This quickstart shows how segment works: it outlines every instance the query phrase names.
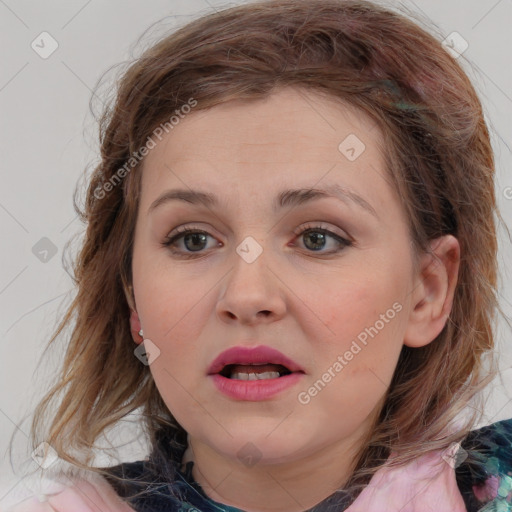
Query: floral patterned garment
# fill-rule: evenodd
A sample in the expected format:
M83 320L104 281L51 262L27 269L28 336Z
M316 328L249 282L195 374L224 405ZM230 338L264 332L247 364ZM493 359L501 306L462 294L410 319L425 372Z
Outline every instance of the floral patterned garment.
M450 458L435 452L425 456L406 467L390 470L386 473L377 471L368 485L352 503L343 492L335 493L307 512L424 512L512 512L512 418L472 431L460 444L461 448ZM150 470L149 461L138 461L107 468L110 474L127 478L129 482L122 485L114 478L106 478L116 491L136 512L244 512L239 509L216 502L207 496L192 475L193 462L187 462L184 472L177 469L177 479L171 484L150 478L151 484L147 485L149 475L154 475ZM143 485L137 480L146 480ZM432 474L439 475L433 479ZM429 478L426 484L424 478Z

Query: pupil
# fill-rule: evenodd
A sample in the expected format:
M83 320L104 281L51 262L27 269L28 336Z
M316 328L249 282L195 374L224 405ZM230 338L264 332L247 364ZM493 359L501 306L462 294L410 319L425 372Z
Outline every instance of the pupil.
M205 234L201 233L193 233L185 236L184 239L185 245L189 250L200 250L203 248L202 245L206 242L206 238ZM313 250L318 250L322 248L325 243L325 234L318 232L313 232L305 234L305 240L312 240L313 244L313 247L307 247ZM191 239L201 246L193 249L187 242ZM305 244L308 246L308 243Z
M308 240L308 237L313 240L313 244L317 244L320 238L320 246L318 247L307 247L314 250L316 250L321 249L324 243L325 243L324 234L322 233L317 232L313 232L305 235L305 240ZM306 247L309 244L305 243Z
M186 247L191 250L194 251L187 243L187 242L191 237L194 241L198 240L197 236L202 238L201 242L199 242L199 244L204 243L206 239L206 235L202 233L191 233L193 234L189 234L184 237L184 242ZM204 247L198 247L200 248L196 248L196 250L200 250Z

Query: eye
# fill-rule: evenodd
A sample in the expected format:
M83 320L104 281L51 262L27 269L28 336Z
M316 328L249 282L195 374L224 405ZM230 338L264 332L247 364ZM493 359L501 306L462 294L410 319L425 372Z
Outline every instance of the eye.
M173 253L179 254L186 258L189 257L195 257L195 254L187 254L187 252L192 253L197 253L204 249L207 240L210 236L207 232L189 227L177 228L176 233L166 238L162 243L163 246L170 248ZM183 240L186 250L176 250L174 247L181 238Z
M334 240L334 249L322 252L322 254L331 254L338 253L346 247L353 245L353 242L325 228L321 225L307 224L294 233L299 237L304 237L304 244L307 249L314 252L318 252L324 249L329 239Z
M196 229L189 227L176 228L176 231L162 242L162 246L169 248L172 253L184 258L192 258L200 256L207 245L208 238L213 238L210 234L202 230ZM304 237L304 246L311 252L319 252L323 250L330 239L334 241L334 248L328 251L323 251L322 254L334 254L340 252L346 247L353 245L353 242L325 228L321 225L309 224L300 228L293 233L298 237ZM179 241L183 241L184 248L175 249ZM223 245L219 242L217 246Z

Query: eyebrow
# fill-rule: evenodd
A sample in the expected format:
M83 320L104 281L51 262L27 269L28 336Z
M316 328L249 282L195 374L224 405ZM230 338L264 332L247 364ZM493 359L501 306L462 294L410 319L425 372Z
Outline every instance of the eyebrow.
M273 204L273 210L277 211L287 206L297 206L315 200L322 198L336 198L347 204L355 204L378 219L378 216L374 208L365 199L355 192L338 184L334 184L321 189L317 188L309 189L304 188L284 190L278 194ZM153 212L156 208L171 201L184 201L193 204L201 204L209 208L218 206L220 202L218 198L214 194L197 190L185 189L173 189L165 192L152 203L148 210L148 214Z

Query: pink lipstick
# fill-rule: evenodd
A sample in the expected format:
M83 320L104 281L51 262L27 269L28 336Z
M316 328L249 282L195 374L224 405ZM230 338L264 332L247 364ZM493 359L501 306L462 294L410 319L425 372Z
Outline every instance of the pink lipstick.
M280 352L268 346L246 347L239 346L231 348L221 353L211 364L208 371L208 375L212 380L217 389L231 398L239 400L256 401L266 400L295 385L305 373L302 367Z

